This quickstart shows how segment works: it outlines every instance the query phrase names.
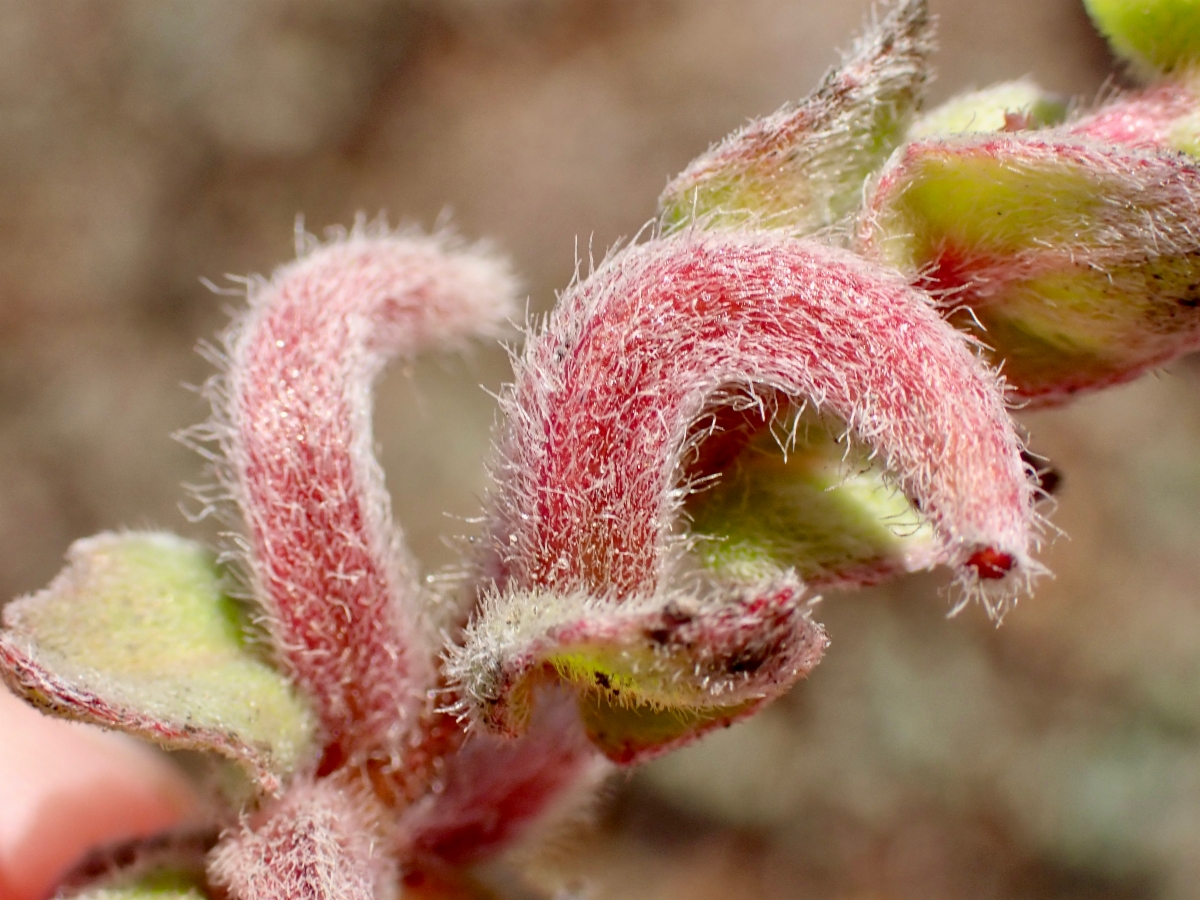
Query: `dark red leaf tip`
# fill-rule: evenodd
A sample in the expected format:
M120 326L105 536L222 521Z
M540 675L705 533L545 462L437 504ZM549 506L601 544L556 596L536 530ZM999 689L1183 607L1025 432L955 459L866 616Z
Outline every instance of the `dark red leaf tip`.
M1012 570L1015 564L1014 556L991 547L985 547L972 554L967 561L967 565L973 568L980 579L995 580L1003 578Z

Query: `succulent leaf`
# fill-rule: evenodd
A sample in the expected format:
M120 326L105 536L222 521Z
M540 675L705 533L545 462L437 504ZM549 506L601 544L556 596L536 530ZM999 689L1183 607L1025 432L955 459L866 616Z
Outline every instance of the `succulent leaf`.
M145 875L128 884L88 888L81 892L68 895L68 900L209 900L210 896L202 880L192 873L167 869Z
M777 429L760 428L718 476L714 484L687 497L685 510L697 539L696 552L710 570L748 582L789 566L810 587L862 586L933 566L938 558L938 545L933 529L908 498L891 483L882 464L860 444L837 439L833 430L844 427L809 414L794 416Z
M932 24L925 0L897 0L883 18L857 42L842 64L829 71L818 88L805 99L746 125L705 152L669 183L659 200L659 210L669 231L696 222L705 227L735 227L748 224L785 229L796 234L807 234L836 223L858 208L863 180L883 164L903 137L929 75L928 58L932 49Z
M835 414L882 459L901 492L919 503L937 534L937 560L958 565L964 579L986 597L1009 596L1037 566L1030 559L1031 487L996 383L953 329L940 320L923 297L890 274L846 254L770 232L690 232L622 250L565 293L544 330L531 337L503 405L507 415L490 521L491 546L480 575L496 587L449 666L474 714L495 730L520 731L533 685L545 675L583 687L600 702L591 721L612 723L627 706L659 732L663 723L639 709L669 709L695 716L684 734L727 722L780 693L817 660L825 638L807 616L798 580L778 567L766 581L717 583L697 591L675 585L693 538L679 529L684 499L709 474L688 465L712 437L702 424L723 408L779 396ZM627 762L627 737L605 741L605 751ZM1005 562L982 573L976 566L986 552ZM979 575L1000 581L985 591Z
M1060 403L1074 394L1125 381L1200 345L1200 233L1195 226L1200 167L1178 154L1100 145L1057 133L935 139L910 143L883 172L864 213L860 235L863 252L892 265L939 298L939 305L956 324L977 334L1003 368L1009 386L1020 396L1042 404Z
M217 442L218 477L240 506L249 532L249 570L277 649L299 685L315 700L325 733L339 742L326 759L349 767L369 762L403 782L401 793L423 790L437 750L419 738L431 713L428 691L437 685L436 657L442 640L427 618L427 604L392 516L381 469L372 451L371 386L388 358L410 355L428 346L459 347L470 337L501 334L514 306L515 282L507 263L480 248L463 247L447 236L393 232L360 224L349 235L314 247L249 291L249 307L227 335L227 372L209 386L216 413L214 424L192 438ZM456 728L437 732L453 739Z
M782 693L817 664L828 642L822 628L811 620L803 600L804 589L794 577L781 577L774 582L731 586L704 598L684 594L616 604L583 596L507 595L488 604L468 638L471 645L486 647L494 661L487 671L470 671L473 660L467 655L454 662L467 682L475 709L489 727L508 734L522 730L531 712L535 691L547 683L564 683L576 689L587 735L608 758L619 764L639 763L693 739L697 734L745 717Z
M625 598L653 596L667 582L672 563L688 542L675 531L682 502L708 474L689 465L712 437L696 424L710 422L714 411L782 396L845 421L848 433L874 450L905 495L917 501L937 531L945 559L957 564L989 545L1029 563L1030 490L1017 441L993 376L978 364L965 340L932 312L925 297L888 272L847 254L775 233L692 233L635 246L613 255L591 277L567 290L545 329L531 338L503 404L508 428L502 437L491 523L491 555L484 573L501 589Z
M90 854L60 883L54 897L69 900L208 900L212 895L205 874L205 857L216 841L216 830L182 831L110 845Z
M1200 5L1192 0L1084 0L1084 4L1096 26L1107 39L1118 56L1132 64L1136 70L1146 75L1184 69L1200 61Z
M225 835L210 856L208 871L213 884L227 891L231 900L294 900L298 898L320 898L324 900L371 900L394 892L376 889L395 883L398 875L381 842L370 813L334 778L294 786L283 799L259 816Z
M45 590L5 606L0 641L0 672L9 686L35 705L64 716L126 731L173 749L211 750L243 763L266 793L276 793L283 779L311 756L315 718L287 681L249 642L239 606L222 591L222 577L208 553L195 543L162 533L108 533L74 543L68 553L68 566Z
M581 726L574 699L564 691L542 691L526 732L515 738L499 736L476 729L456 752L446 758L438 791L424 797L404 812L397 827L407 856L424 860L435 859L455 865L474 862L518 841L548 819L570 814L612 768L597 754Z
M1200 156L1200 73L1192 71L1158 81L1143 89L1119 95L1072 123L1067 130L1070 134L1098 141L1151 151L1170 149L1182 151L1194 157Z

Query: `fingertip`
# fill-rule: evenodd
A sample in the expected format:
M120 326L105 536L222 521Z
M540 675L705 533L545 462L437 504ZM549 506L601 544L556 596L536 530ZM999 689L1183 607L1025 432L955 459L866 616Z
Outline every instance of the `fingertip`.
M197 806L197 799L184 777L155 750L127 736L43 715L0 686L0 793L5 799L0 811L0 900L43 900L64 874L90 850L106 844L155 834L182 822Z

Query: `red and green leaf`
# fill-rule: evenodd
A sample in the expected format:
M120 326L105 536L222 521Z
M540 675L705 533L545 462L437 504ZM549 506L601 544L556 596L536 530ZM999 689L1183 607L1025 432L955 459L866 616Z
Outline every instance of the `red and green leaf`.
M930 73L928 58L932 49L932 23L925 0L897 0L875 27L862 36L842 64L829 71L817 89L801 101L742 127L695 159L667 187L659 198L660 213L669 231L695 222L704 227L772 227L803 235L833 225L853 213L861 201L863 180L880 167L903 138Z
M1031 560L1032 490L996 381L974 358L963 337L941 321L922 296L890 274L839 252L772 233L690 233L625 249L565 293L545 329L531 338L503 407L508 415L492 504L491 545L480 575L496 589L450 664L472 712L494 729L521 730L533 686L549 676L580 688L593 735L613 758L629 761L746 714L786 689L818 660L825 639L807 615L801 586L781 565L757 581L714 580L698 591L687 586L685 559L697 536L686 533L680 515L688 495L715 473L696 468L718 410L785 399L835 415L882 460L899 491L919 506L937 536L936 560L956 565L970 588L994 599L1010 595L1037 567ZM639 746L637 728L654 736Z
M1200 345L1200 234L1193 223L1200 190L1200 166L1179 154L1102 145L1060 131L1037 134L973 136L917 141L907 146L882 173L864 212L860 234L861 251L894 267L938 298L938 305L955 324L978 335L1018 396L1044 404L1062 402L1078 392L1121 383Z
M43 591L5 606L0 644L0 674L14 691L46 711L138 735L170 749L214 751L242 763L266 793L276 793L291 772L313 761L315 720L307 705L250 640L243 611L223 590L222 574L203 547L163 533L104 534L73 544L66 569Z

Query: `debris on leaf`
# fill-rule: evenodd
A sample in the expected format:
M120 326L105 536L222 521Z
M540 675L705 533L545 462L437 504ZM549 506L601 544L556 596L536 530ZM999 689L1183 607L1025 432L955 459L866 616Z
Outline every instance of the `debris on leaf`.
M910 140L953 134L1026 131L1061 124L1066 118L1069 106L1063 99L1044 91L1030 79L1026 78L955 96L938 107L920 116L907 133Z

